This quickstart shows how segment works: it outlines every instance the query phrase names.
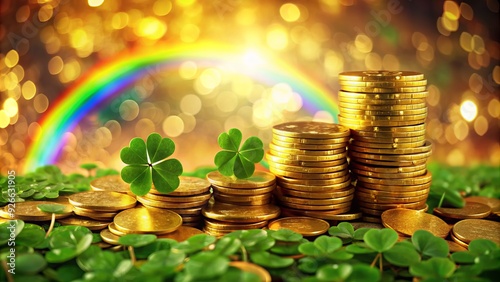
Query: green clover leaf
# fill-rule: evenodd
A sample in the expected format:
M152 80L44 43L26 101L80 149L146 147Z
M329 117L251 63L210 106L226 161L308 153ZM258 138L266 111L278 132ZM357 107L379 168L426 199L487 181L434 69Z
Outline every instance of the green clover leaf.
M131 190L135 195L143 196L148 193L154 183L156 189L163 193L168 193L174 191L179 185L179 177L183 171L181 163L176 159L167 159L175 150L175 144L170 138L163 138L157 133L153 133L148 136L146 143L140 138L133 138L130 142L129 147L124 147L120 153L120 158L126 165L121 171L121 176L124 181L130 184Z
M261 161L264 155L263 142L258 137L252 136L247 139L240 148L240 146L242 139L242 134L240 130L234 128L225 133L225 132L219 135L218 140L218 144L223 150L217 153L214 159L214 162L220 173L226 176L230 176L234 175L238 178L247 178L253 175L255 168L255 164Z

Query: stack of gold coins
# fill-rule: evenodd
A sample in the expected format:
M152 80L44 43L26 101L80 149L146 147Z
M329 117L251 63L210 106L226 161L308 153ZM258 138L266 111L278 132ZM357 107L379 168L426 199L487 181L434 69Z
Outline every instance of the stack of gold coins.
M101 221L112 221L115 216L119 212L126 209L133 208L136 204L136 199L129 195L117 192L101 191L88 191L86 192L76 193L69 196L69 202L73 207L73 212L77 215Z
M146 207L167 209L175 212L181 216L183 221L183 225L199 227L203 220L201 213L202 208L206 205L211 196L210 187L210 183L204 179L196 177L180 176L180 183L178 188L172 192L167 194L164 194L153 187L150 192L143 196L137 196L137 200Z
M384 210L398 207L421 210L425 210L431 181L431 176L426 167L426 163L431 153L431 143L425 140L425 121L427 114L427 108L425 100L428 94L426 87L427 82L421 73L406 71L361 71L339 73L340 86L339 97L339 123L351 129L352 139L348 147L351 171L357 180L356 185L356 203L364 214L364 218L369 221L380 222L380 216Z
M279 208L272 203L272 192L276 186L276 179L274 175L268 172L262 171L256 171L251 177L244 179L239 179L225 176L216 171L207 174L207 179L211 183L214 194L213 198L206 207L202 211L205 218L204 232L216 236L220 236L238 230L252 229L265 227L270 219L277 217L280 212Z
M301 215L315 217L322 219L335 220L333 216L348 212L350 210L354 192L351 182L348 168L346 148L350 138L350 132L348 128L337 124L318 122L289 122L273 126L272 142L269 146L269 151L266 155L270 169L277 177L278 187L275 194L284 214L289 215Z
M93 191L107 191L123 193L131 195L133 195L131 191L130 190L130 185L122 180L121 176L119 175L110 175L101 177L95 179L90 182L90 186Z

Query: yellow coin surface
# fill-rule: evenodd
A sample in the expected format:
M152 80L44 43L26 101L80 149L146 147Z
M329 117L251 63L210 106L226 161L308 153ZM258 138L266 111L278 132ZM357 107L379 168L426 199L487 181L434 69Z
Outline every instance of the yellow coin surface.
M104 191L86 191L88 192L75 193L69 197L69 202L75 207L87 209L97 211L116 211L130 208L134 207L136 203L136 199L129 195L121 193L116 192Z
M164 209L154 209L142 207L138 208L134 208L125 210L117 214L114 218L113 222L115 225L116 229L125 233L142 233L163 234L173 232L182 225L182 217L178 214L172 211Z
M289 229L304 236L317 236L323 234L328 230L330 226L328 222L324 220L316 218L308 217L287 217L279 219L272 221L274 222L269 223L268 227L270 230Z

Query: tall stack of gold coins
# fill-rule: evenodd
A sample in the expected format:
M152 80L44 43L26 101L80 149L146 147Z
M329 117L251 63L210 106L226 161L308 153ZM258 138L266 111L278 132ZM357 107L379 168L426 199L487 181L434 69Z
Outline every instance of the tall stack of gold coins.
M272 201L272 192L276 186L276 179L274 175L268 172L262 171L256 171L251 177L244 179L237 179L233 177L228 177L221 174L217 170L207 174L207 179L211 183L213 191L213 197L208 204L202 211L205 218L204 232L214 236L222 236L233 231L266 227L268 221L279 216L280 210Z
M167 209L177 213L182 217L182 224L185 226L189 226L198 227L202 224L203 220L201 213L202 208L206 205L211 197L210 184L207 180L197 177L179 176L180 183L178 188L172 192L165 194L159 191L153 187L150 192L143 196L137 196L137 201L147 207Z
M427 114L427 108L425 100L428 94L426 87L427 82L422 73L407 71L360 71L339 73L340 88L339 95L339 123L351 129L352 139L348 147L351 173L356 177L356 186L355 201L367 221L380 222L380 216L384 210L399 207L420 210L425 210L432 177L426 168L427 160L431 154L431 143L425 139L425 122Z
M289 122L273 126L273 134L272 141L269 145L269 151L266 155L270 169L277 177L278 188L275 193L284 215L300 215L333 220L332 216L348 212L350 210L354 192L349 173L347 159L347 152L346 148L349 141L350 132L348 128L337 124L318 122Z

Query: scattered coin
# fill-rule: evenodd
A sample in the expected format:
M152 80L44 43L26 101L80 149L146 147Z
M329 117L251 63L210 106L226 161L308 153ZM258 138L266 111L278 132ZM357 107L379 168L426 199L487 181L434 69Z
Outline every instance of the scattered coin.
M398 232L411 237L415 231L421 229L429 231L434 235L443 238L447 237L450 230L450 226L437 216L426 213L408 209L396 208L398 209L390 209L383 212L381 216L382 223L385 227L393 229Z
M138 208L133 208L122 211L115 216L113 222L118 230L125 233L140 233L163 234L173 232L182 225L182 219L180 215L169 210L163 209L150 209L143 207Z
M454 219L463 219L484 218L491 214L491 208L487 205L475 202L467 202L463 208L445 208L447 207L434 208L433 212L437 215L445 218Z
M268 227L270 230L289 229L306 237L313 236L317 236L323 234L328 230L330 226L328 222L324 220L316 218L308 217L287 217L275 220L269 223Z
M261 282L271 282L272 278L268 271L260 266L257 265L249 262L243 261L233 261L229 263L230 266L238 268L246 272L254 273L255 274L259 277Z
M500 245L500 222L493 221L484 219L464 219L454 224L452 230L453 235L459 240L467 244L472 240L481 238L490 240Z
M109 221L103 221L95 220L83 217L76 216L73 216L64 218L56 220L63 225L83 226L93 231L101 230L107 227L110 223Z
M196 228L188 226L180 226L179 228L174 231L173 232L164 234L158 235L158 238L168 239L172 239L178 241L178 242L182 242L186 240L195 235L204 233L202 231Z

